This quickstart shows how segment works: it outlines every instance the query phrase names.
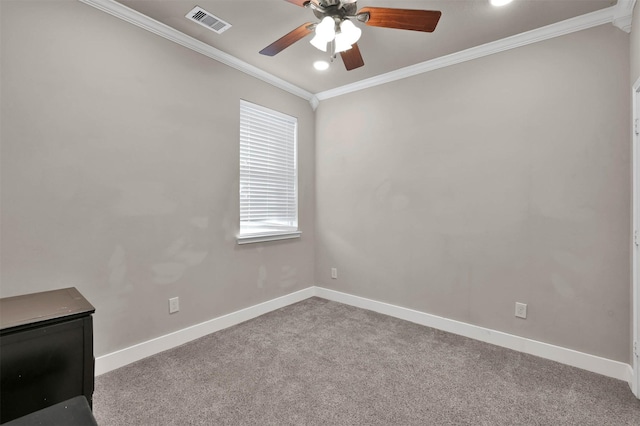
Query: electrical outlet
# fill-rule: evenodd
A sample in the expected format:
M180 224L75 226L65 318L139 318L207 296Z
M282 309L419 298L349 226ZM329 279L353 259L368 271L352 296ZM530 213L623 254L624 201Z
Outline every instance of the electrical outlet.
M170 314L175 313L179 311L179 297L169 298L169 312Z
M331 278L333 279L337 279L337 268L331 268Z
M515 316L521 318L526 319L527 315L527 304L523 303L516 302L515 305Z

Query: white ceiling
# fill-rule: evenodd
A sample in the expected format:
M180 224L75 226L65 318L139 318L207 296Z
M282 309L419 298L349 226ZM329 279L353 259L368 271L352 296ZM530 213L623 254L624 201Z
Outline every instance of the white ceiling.
M318 22L311 10L297 6L284 0L118 0L124 5L288 82L311 93L322 92L412 65L535 29L616 5L616 0L516 0L507 6L495 7L486 0L358 0L358 9L368 6L431 10L441 10L442 16L436 30L431 33L372 27L357 23L362 30L362 37L358 43L366 66L350 71L346 71L339 56L327 71L318 72L311 65L318 59L329 59L327 54L315 49L309 42L311 35L272 57L260 55L259 51L303 23ZM219 35L187 19L185 15L196 5L232 24L230 29Z

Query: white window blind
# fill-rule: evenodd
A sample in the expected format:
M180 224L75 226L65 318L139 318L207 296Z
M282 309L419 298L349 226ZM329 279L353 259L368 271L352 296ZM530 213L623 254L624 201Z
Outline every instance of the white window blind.
M297 192L297 119L293 117L241 100L240 109L240 238L254 235L280 235L289 233L298 234Z

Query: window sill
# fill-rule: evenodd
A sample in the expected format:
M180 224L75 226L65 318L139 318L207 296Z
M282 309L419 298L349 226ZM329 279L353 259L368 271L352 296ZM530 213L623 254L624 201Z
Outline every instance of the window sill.
M301 234L301 231L290 231L288 232L272 233L254 234L250 234L237 237L237 244L246 244L262 242L274 241L290 239L300 238Z

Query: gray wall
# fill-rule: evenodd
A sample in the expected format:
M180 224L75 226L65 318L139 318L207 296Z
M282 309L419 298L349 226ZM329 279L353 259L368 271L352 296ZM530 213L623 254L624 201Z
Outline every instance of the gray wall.
M1 109L2 297L71 286L77 287L95 306L95 354L100 355L313 285L314 235L314 115L308 102L74 0L70 1L1 1ZM302 238L298 241L238 246L235 241L239 217L238 202L239 100L244 99L299 117L300 208ZM168 315L168 297L180 296L181 312Z
M316 280L317 285L629 363L630 331L630 253L629 36L610 24L324 101L316 114L316 179L317 213ZM529 303L528 320L513 317L515 301ZM330 280L330 267L338 267L338 280Z
M0 293L5 296L76 285L96 307L95 340L97 356L316 284L627 362L629 358L629 109L627 81L640 74L638 6L629 48L628 37L611 24L322 102L315 121L307 102L73 0L34 2L1 0L1 35L1 242ZM299 117L301 240L239 247L234 241L238 223L238 100L243 98ZM529 303L529 320L513 318L515 300ZM181 313L168 316L167 298L181 297ZM339 280L328 278L331 266L339 267ZM317 175L318 207L313 198Z

